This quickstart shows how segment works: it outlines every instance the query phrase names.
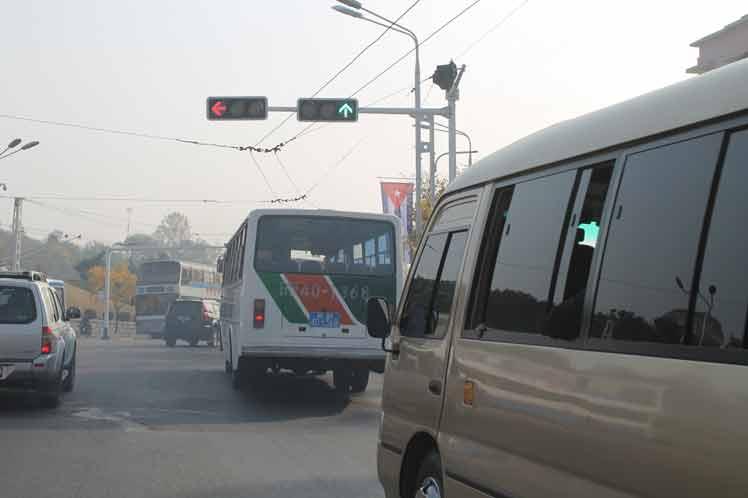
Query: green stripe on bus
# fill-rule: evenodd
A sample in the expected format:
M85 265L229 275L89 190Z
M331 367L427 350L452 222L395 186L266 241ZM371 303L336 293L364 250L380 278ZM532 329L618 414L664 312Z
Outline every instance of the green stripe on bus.
M280 310L285 320L292 323L304 324L308 323L306 315L292 295L292 291L283 280L280 273L262 272L257 272L276 305Z
M340 275L330 275L331 281L357 320L362 324L366 324L366 316L367 302L369 297L385 297L390 303L395 304L395 289L394 278L390 276Z

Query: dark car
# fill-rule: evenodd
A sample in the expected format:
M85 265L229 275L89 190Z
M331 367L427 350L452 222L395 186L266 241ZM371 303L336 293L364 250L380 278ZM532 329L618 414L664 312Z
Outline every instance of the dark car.
M200 341L204 341L211 346L216 346L220 340L219 305L216 301L193 299L178 299L172 303L167 313L165 322L164 337L167 346L173 347L178 339L184 340L192 346L196 346Z

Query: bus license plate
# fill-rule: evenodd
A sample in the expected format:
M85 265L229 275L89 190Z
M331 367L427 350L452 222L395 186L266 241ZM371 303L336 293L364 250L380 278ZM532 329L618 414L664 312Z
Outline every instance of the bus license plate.
M309 318L310 326L318 328L340 328L340 314L336 312L310 312Z

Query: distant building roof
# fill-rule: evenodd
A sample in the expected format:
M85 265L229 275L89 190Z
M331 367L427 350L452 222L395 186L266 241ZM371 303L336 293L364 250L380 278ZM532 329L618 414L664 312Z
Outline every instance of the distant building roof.
M730 30L734 29L740 25L748 23L748 14L735 21L729 24L728 24L720 30L710 34L690 44L691 47L699 47L705 42L718 37Z

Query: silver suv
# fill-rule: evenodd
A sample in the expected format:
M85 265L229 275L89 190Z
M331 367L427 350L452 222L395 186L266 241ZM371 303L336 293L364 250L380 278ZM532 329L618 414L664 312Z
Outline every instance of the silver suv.
M67 320L80 317L80 312L75 308L71 308L66 312L57 293L47 282L42 274L35 272L0 273L0 392L37 392L44 407L55 408L59 403L62 391L72 391L75 377L76 351L76 333Z

